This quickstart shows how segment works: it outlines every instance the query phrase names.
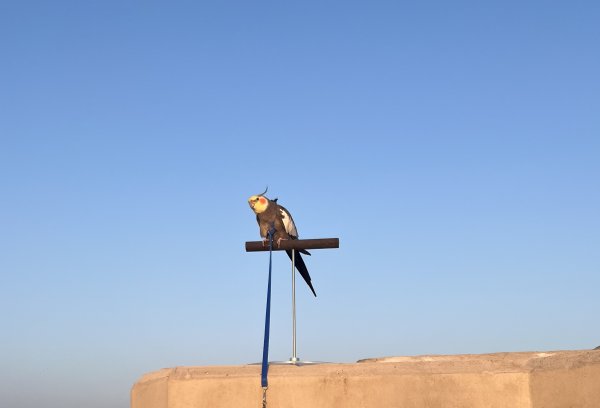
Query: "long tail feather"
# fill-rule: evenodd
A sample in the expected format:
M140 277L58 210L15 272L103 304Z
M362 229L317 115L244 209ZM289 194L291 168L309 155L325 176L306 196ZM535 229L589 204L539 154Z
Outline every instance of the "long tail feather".
M311 290L315 297L317 296L315 291L312 285L310 276L307 268L298 250L295 250L295 264L296 268ZM292 254L291 250L285 250L289 258L292 259Z

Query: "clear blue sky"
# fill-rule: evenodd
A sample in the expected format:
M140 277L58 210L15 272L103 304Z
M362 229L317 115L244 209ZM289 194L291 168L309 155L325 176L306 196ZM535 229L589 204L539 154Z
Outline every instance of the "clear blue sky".
M257 224L245 200L265 188L293 213L302 238L340 236L340 250L316 251L307 262L319 297L315 299L303 284L298 287L299 356L306 359L348 362L375 356L590 348L600 345L600 250L600 7L597 2L442 2L348 1L258 2L4 1L0 6L0 345L0 405L13 408L127 408L130 386L145 372L178 365L241 364L260 360L268 257L244 252L243 241L259 239ZM280 252L275 257L271 358L290 358L289 262Z

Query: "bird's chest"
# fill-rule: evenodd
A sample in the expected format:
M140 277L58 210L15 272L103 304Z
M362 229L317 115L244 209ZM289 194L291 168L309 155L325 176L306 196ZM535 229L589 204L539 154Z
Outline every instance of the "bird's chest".
M259 225L261 229L261 235L267 231L271 228L273 228L277 231L284 229L281 219L281 216L279 216L275 208L274 210L266 211L260 214L258 214L257 218Z

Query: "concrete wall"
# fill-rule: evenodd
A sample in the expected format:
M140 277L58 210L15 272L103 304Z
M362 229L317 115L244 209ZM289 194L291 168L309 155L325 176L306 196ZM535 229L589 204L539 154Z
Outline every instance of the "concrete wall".
M291 366L271 365L269 371L268 405L272 407L349 408L391 407L414 408L468 408L472 407L501 408L557 408L600 407L600 351L562 351L543 353L501 353L481 355L394 357L364 360L354 364L328 364L296 367ZM180 367L162 370L143 376L133 387L131 394L131 408L144 408L261 407L260 366L216 366L212 367Z

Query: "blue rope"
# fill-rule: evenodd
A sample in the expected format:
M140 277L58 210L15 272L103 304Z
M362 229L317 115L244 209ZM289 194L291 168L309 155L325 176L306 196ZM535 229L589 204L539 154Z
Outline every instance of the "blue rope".
M261 376L261 386L265 392L268 387L268 381L267 377L268 373L268 353L269 343L270 321L271 288L272 253L272 248L274 228L273 228L268 231L269 243L269 267L268 284L266 308L264 339L262 363ZM264 401L264 394L263 399Z

